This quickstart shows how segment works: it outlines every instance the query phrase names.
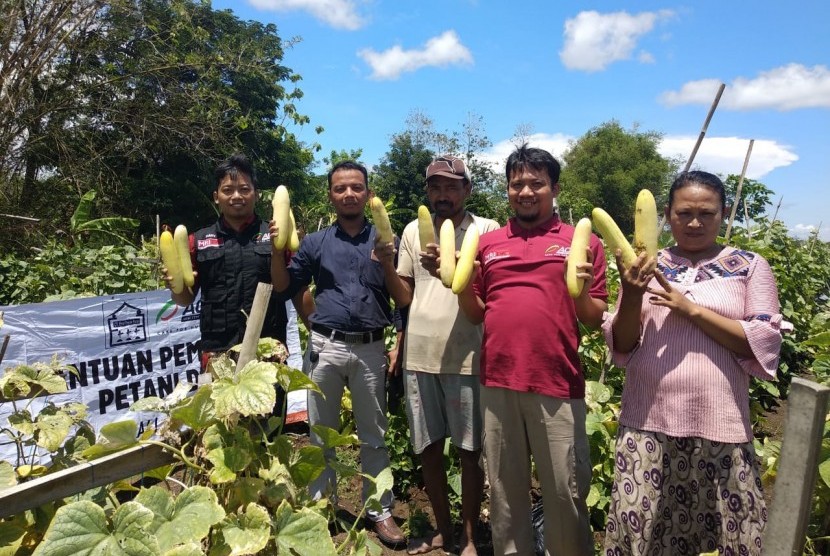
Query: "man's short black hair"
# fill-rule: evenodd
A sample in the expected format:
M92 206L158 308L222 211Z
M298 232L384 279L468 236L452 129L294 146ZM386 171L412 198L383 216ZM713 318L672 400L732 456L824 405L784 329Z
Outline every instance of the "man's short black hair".
M222 161L215 169L215 187L218 188L222 181L229 175L234 182L238 177L239 173L245 173L250 177L252 186L256 189L258 189L257 179L253 165L245 155L237 153Z

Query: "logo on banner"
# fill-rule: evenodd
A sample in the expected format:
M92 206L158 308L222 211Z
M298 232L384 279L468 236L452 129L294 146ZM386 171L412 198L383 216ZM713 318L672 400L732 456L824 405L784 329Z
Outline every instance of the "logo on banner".
M111 347L123 345L139 343L147 341L147 331L146 312L125 302L117 309L106 318L107 330L107 347Z
M161 321L167 322L171 319L177 314L178 310L178 305L171 300L166 302L158 312L157 312L155 321L157 325Z

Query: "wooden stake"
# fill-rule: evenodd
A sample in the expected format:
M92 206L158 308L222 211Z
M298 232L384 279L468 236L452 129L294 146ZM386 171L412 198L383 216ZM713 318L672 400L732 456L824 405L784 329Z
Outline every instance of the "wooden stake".
M2 343L2 347L0 347L0 364L3 361L5 354L10 338L10 334L6 334L4 338ZM3 314L1 311L0 314L0 318L1 318Z
M763 555L781 556L802 555L804 547L811 508L813 490L818 472L818 458L820 454L830 389L819 384L796 377L791 382L786 422L769 521L763 539Z
M736 215L737 207L741 198L742 191L742 187L752 150L754 143L754 139L750 139L749 146L746 155L733 203L730 216L725 235L725 242L728 244L731 234L732 226ZM744 206L747 229L749 232L749 222L747 204L745 201Z
M265 316L272 291L272 285L260 282L257 287L250 315L247 320L246 329L237 363L236 370L238 372L249 362L255 358L258 342L261 334Z

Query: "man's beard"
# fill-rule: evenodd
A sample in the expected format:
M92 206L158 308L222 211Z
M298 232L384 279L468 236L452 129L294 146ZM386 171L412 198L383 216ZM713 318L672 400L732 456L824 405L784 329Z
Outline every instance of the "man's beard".
M339 215L340 218L344 220L352 221L360 219L363 217L363 213L348 213Z
M539 218L539 214L538 212L534 214L516 214L516 218L519 220L526 222L532 222Z

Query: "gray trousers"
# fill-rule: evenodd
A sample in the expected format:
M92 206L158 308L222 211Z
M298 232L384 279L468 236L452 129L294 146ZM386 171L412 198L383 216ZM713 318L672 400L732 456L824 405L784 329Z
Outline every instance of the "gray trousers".
M482 386L480 392L484 425L484 447L491 489L490 502L492 535L495 555L512 555L533 556L534 550L529 491L531 486L531 454L535 463L541 488L544 507L544 536L546 556L592 556L594 552L586 499L590 489L591 471L589 448L585 425L586 405L583 399L560 399L538 394Z
M353 410L360 446L360 459L363 474L375 477L390 464L385 439L387 427L385 383L387 367L384 342L382 340L366 344L349 344L333 340L313 331L310 336L310 348L306 351L302 369L320 389L323 395L308 391L308 414L310 426L322 425L339 430L341 403L344 387L348 386L351 393ZM316 500L329 495L336 501L337 480L335 470L327 464L335 458L335 449L326 449L325 454L327 466L323 473L309 485L311 494ZM378 521L390 516L394 497L390 491L386 491L381 498L382 512L367 511L369 518ZM364 503L368 495L371 482L364 478L362 493ZM313 445L322 445L320 438L312 432L311 438Z

